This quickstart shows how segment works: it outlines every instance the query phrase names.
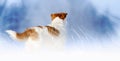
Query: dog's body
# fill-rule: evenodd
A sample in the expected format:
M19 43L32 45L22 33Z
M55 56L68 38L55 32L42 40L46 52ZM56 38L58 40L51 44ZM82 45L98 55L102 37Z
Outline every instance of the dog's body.
M47 26L42 26L32 27L28 29L22 33L16 33L15 31L9 30L6 31L13 39L21 41L25 41L26 43L25 49L30 50L38 50L42 48L45 49L62 49L65 43L66 37L65 23L64 23L67 13L56 13L51 15L52 19L52 23Z

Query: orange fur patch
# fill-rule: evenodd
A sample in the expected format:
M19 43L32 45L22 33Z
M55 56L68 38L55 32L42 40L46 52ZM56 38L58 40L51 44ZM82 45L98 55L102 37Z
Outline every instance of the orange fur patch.
M66 17L67 13L62 12L60 13L55 13L51 14L51 17L53 21L56 17L58 17L64 20Z
M55 28L50 26L46 26L48 30L49 33L54 36L59 36L60 33L59 30L58 30Z
M42 26L38 26L36 27L43 28L43 26Z
M34 40L38 38L38 33L33 29L27 29L25 32L21 33L17 33L16 36L18 39L27 39L29 37L33 39Z

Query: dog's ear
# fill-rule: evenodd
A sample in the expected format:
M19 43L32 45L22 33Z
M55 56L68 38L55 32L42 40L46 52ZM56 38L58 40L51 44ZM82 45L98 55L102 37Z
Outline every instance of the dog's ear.
M53 20L57 17L58 17L63 20L66 18L67 14L67 13L62 12L60 13L55 13L51 14L51 19Z

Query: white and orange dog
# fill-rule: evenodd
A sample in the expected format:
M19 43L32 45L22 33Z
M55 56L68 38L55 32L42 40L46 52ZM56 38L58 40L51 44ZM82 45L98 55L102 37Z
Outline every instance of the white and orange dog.
M12 39L20 41L24 41L25 43L25 49L30 50L38 50L42 48L45 49L58 49L56 50L63 49L64 47L64 46L66 38L66 34L65 23L65 19L67 15L67 13L62 12L60 13L55 13L51 14L52 21L51 24L50 24L46 26L40 26L32 27L27 29L22 33L18 33L14 31L10 30L5 31L9 34Z

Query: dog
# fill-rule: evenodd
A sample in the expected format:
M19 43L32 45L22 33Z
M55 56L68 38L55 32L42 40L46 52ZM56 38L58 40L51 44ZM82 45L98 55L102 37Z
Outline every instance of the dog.
M6 31L10 36L12 39L19 41L25 42L25 49L29 51L30 50L37 50L44 49L51 50L52 48L52 50L56 49L54 50L64 49L64 47L66 39L66 32L65 25L67 13L63 12L58 12L60 13L52 13L51 16L52 21L49 25L45 26L38 26L27 28L24 32L20 33L18 33L12 30L8 30Z

